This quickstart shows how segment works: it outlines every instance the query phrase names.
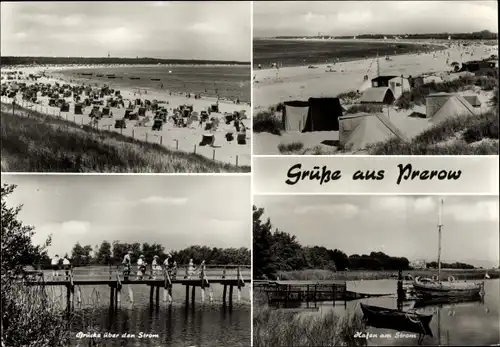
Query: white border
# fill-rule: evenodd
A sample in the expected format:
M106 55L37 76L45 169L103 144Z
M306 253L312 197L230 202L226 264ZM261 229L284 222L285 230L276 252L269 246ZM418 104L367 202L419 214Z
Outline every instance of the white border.
M253 224L253 217L254 195L254 177L253 173L254 167L253 142L254 137L253 134L253 1L249 1L250 7L250 58L250 73L250 103L251 107L250 112L250 132L251 136L250 143L250 164L251 168L250 175L250 222L250 241L251 263L251 270L250 277L251 275L250 290L250 305L251 303L250 312L251 312L250 319L250 346L254 346L253 329L253 293Z

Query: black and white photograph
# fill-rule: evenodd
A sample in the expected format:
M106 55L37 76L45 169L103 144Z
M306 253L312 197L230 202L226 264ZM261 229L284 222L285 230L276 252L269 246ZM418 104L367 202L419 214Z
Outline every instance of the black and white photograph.
M1 2L1 86L2 172L73 172L196 173L249 172L251 163L250 131L251 67L251 1L224 1L58 2L23 2Z
M498 196L370 196L322 196L304 195L288 196L256 195L253 204L253 346L356 346L449 345L478 346L497 345L500 341L500 312L499 205Z
M23 346L49 347L70 346L176 346L248 347L251 342L251 288L250 177L238 176L60 175L2 175L1 210L2 286L2 346L12 347Z
M498 1L488 1L256 1L253 5L253 100L253 154L260 155L498 155Z

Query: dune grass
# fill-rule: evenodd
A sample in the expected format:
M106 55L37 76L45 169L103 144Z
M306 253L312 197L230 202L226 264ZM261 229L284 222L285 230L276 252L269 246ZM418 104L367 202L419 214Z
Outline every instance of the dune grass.
M300 151L304 148L304 144L301 142L290 142L292 143L283 144L279 144L278 147L280 154L295 154Z
M378 280L389 279L397 277L399 271L393 270L362 270L340 271L334 271L322 269L305 269L307 270L285 271L278 273L280 280L299 280L308 281L319 280L317 281L326 280L350 281L365 280ZM471 279L483 279L487 271L491 279L500 278L500 270L468 269L441 269L442 276L445 278L452 276L459 280ZM402 271L406 274L410 274L414 277L418 276L427 277L437 274L437 270L433 269L429 269L421 270L413 269Z
M369 154L376 155L495 155L499 155L499 125L498 108L487 112L473 116L459 116L450 118L434 125L417 136L407 143L395 138L388 141L372 145L367 148Z
M255 347L308 346L335 346L339 345L358 346L362 346L366 345L366 339L359 339L354 337L356 332L366 330L366 326L361 316L356 314L351 314L341 317L333 312L308 314L304 313L288 312L271 308L267 304L261 293L256 291L254 295L253 306L253 342Z
M276 135L281 135L281 132L284 131L282 121L280 116L276 114L276 106L271 106L268 110L259 112L253 115L253 132L256 133L267 132Z
M237 166L213 161L200 155L178 151L170 150L161 145L143 142L117 133L112 131L98 130L86 125L81 125L17 106L13 115L11 105L1 103L1 126L2 148L1 171L6 172L105 172L164 173L187 172L199 173L236 172L250 172L250 166Z

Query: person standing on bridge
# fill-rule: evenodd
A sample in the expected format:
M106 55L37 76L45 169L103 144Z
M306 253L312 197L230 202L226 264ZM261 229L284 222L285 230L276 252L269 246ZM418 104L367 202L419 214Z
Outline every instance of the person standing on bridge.
M53 272L52 273L54 278L57 277L58 277L59 273L58 274L59 266L59 262L60 260L58 255L56 254L51 260L51 264Z
M190 259L188 267L188 274L187 279L191 279L191 278L194 273L196 269L193 262L193 259Z
M137 274L137 279L143 279L144 275L146 271L146 263L144 259L144 255L141 254L137 262L138 269Z
M128 279L129 276L131 271L131 259L132 251L129 250L125 256L122 262L123 267L123 271L125 279Z
M63 259L63 268L65 272L66 278L66 280L69 280L69 273L71 268L71 264L69 260L67 255L65 255L65 257Z
M161 267L158 263L158 258L159 258L156 254L153 258L152 265L152 279L154 280L156 279L156 275L161 272Z

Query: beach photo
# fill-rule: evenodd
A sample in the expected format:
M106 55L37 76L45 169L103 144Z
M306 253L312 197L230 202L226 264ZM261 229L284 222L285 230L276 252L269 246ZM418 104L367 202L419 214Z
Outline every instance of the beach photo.
M250 144L251 58L251 3L247 1L139 2L1 2L1 81L2 155L1 168L3 172L110 172L191 173L250 172L251 152Z
M253 154L261 155L498 155L498 2L494 1L317 1L269 2L253 3L253 100Z
M450 345L477 346L498 345L500 341L500 276L499 201L498 196L344 196L317 196L311 195L289 196L255 195L253 210L253 346L373 346Z
M251 341L251 288L250 179L245 175L226 177L222 176L78 175L2 175L1 214L2 346L15 347L27 346L48 347L91 346L171 346L248 347Z

